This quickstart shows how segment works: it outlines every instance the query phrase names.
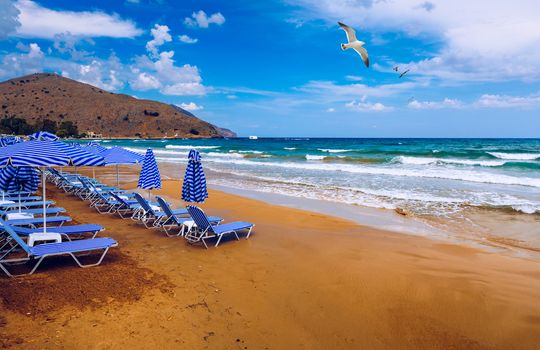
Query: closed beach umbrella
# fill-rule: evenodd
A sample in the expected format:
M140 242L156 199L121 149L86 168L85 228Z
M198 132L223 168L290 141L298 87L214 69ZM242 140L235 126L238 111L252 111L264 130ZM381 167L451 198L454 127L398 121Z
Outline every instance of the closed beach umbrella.
M40 131L33 134L29 135L30 140L50 141L55 141L59 139L60 138L56 135L46 131Z
M187 202L196 202L200 203L204 202L208 195L206 181L204 171L202 166L200 153L195 150L190 150L188 157L188 165L187 165L182 188L182 199Z
M19 196L19 213L21 210L21 192L33 193L37 191L39 184L39 175L37 169L29 166L14 167L10 165L0 169L0 189L4 195L5 192L16 192Z
M0 167L10 166L17 167L37 167L60 166L96 166L103 165L104 161L103 157L85 151L81 148L76 148L59 141L29 141L2 148L0 148ZM43 195L43 204L44 230L46 233L46 206L45 202L46 196L46 190L45 171L42 171Z
M140 154L126 149L121 147L113 147L108 149L104 148L104 150L97 153L105 158L105 166L112 165L116 165L116 185L119 186L119 176L118 165L127 165L138 164L143 162L145 157Z
M142 167L138 183L138 188L149 190L149 197L150 195L150 190L155 189L161 189L161 180L159 170L154 156L152 150L148 148L144 158Z

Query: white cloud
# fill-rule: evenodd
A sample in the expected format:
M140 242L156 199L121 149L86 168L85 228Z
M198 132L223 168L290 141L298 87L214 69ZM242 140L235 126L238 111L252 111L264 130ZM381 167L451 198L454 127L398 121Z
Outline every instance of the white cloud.
M144 91L153 89L157 89L161 87L161 84L157 78L145 72L142 72L137 75L136 79L130 82L130 86L135 90Z
M331 113L335 112L335 108L328 108L326 111L330 113Z
M205 95L208 89L202 84L202 79L197 67L187 64L178 67L173 59L174 51L166 51L159 53L158 59L152 59L147 56L138 56L135 63L131 70L137 74L141 72L146 72L154 77L159 81L161 92L167 95L180 95L184 96L193 95ZM137 82L135 81L130 84L133 88L137 89Z
M118 15L112 15L97 11L64 11L48 9L30 0L18 0L16 5L20 12L19 19L21 25L17 30L17 35L25 37L43 38L52 39L55 35L68 32L76 36L127 38L131 38L139 35L143 32L130 20L121 19Z
M4 56L0 66L0 76L11 77L29 74L39 72L43 70L44 58L45 57L43 52L37 43L32 43L29 45L17 44L17 48L25 53L11 53Z
M484 94L475 102L475 106L479 107L490 108L522 108L527 109L536 107L540 107L540 93L536 93L528 96L514 96L502 95Z
M346 107L356 111L377 112L381 112L393 110L393 108L385 105L379 102L373 103L368 102L365 100L367 100L366 96L363 96L361 100L358 102L355 100L345 104Z
M442 42L440 49L429 58L418 62L410 62L414 74L439 77L446 80L461 81L504 81L509 79L520 80L540 80L540 27L537 14L540 13L540 2L533 0L521 0L517 3L509 1L471 0L433 0L426 2L415 0L385 1L365 0L287 0L303 9L297 15L305 19L323 19L334 25L336 20L341 20L363 31L379 33L384 32L401 32L411 37L422 39L429 37L431 43L435 40Z
M0 0L0 39L4 38L11 34L15 32L20 25L18 18L20 12L15 5L13 1L5 0Z
M114 91L122 88L125 85L119 76L122 73L113 68L119 63L115 56L111 56L109 60L103 61L104 60L95 59L88 64L78 64L66 66L62 72L62 76L68 77L91 85L99 87L105 90Z
M440 101L424 101L412 100L408 103L408 107L414 109L432 109L455 108L460 108L464 106L462 102L456 99L445 98L444 100Z
M353 81L362 81L363 79L363 77L359 76L352 75L348 75L344 78L346 78L346 80Z
M146 45L146 49L154 56L158 56L158 48L166 42L171 42L172 38L169 32L169 28L167 25L163 25L155 24L154 28L151 29L151 34L153 38L152 40L148 41Z
M210 24L222 25L225 21L225 17L219 12L213 14L209 16L203 11L201 10L197 12L193 12L191 17L185 17L184 23L189 26L203 28L208 28Z
M201 84L196 82L189 83L178 83L170 85L165 86L161 91L163 94L167 95L186 96L190 96L205 95L206 91L205 87Z
M178 105L176 105L188 111L195 111L204 109L204 107L193 102L188 102L190 103L182 103Z
M198 42L198 39L189 37L188 35L180 35L179 38L180 41L184 43L191 44L193 44Z
M229 99L236 99L239 97L235 95L227 95L226 97Z

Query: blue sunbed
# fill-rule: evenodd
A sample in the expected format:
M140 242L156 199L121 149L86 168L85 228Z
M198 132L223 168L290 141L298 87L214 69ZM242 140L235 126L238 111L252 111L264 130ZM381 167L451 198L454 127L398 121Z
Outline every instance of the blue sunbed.
M108 251L111 247L115 247L119 244L112 238L99 238L57 243L42 244L32 247L28 246L14 230L9 224L0 219L0 228L4 230L9 237L15 244L0 256L0 269L6 273L10 277L14 276L7 268L10 264L15 263L15 264L36 259L37 261L29 273L21 275L33 274L44 259L44 258L53 256L68 255L72 257L79 266L84 268L99 265L103 260ZM86 253L100 250L104 250L96 263L86 264L82 264L75 254L80 253ZM22 249L28 256L24 258L10 258L11 254L18 249Z
M250 235L252 230L255 225L251 223L240 221L217 225L212 225L204 212L199 208L195 206L188 206L187 209L192 218L197 225L197 230L192 230L186 234L187 241L191 243L202 242L207 249L208 247L205 240L214 237L219 237L215 245L217 247L225 234L233 233L239 241L239 237L237 231L244 230L248 230L246 240Z

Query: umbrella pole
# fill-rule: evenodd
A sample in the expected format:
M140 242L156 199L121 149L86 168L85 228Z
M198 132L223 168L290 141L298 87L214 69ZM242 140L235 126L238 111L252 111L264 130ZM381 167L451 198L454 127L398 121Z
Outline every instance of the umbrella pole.
M21 194L20 192L22 191L19 191L18 195L19 199L19 213L21 213Z
M42 200L43 204L43 232L46 233L46 189L46 183L45 172L43 168L42 171L42 184L43 196Z
M95 167L92 167L92 172L94 180L95 178Z
M118 164L116 164L116 185L118 188L119 184L119 173Z

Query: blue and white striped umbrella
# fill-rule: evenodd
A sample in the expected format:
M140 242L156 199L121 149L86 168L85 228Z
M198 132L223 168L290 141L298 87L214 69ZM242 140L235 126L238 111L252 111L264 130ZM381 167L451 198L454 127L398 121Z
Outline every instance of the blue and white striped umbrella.
M161 189L161 180L159 170L154 156L152 150L148 148L144 158L142 167L138 183L138 187L140 188L149 190L154 189Z
M182 189L182 199L187 202L196 202L200 203L204 202L208 195L205 174L202 166L200 153L193 149L189 152L188 159L188 163L185 174Z
M12 181L13 179L17 174L17 168L16 168L12 166L8 166L0 168L0 191L4 192L13 192L17 190L16 185L14 181Z
M86 151L82 148L76 148L59 141L28 141L8 146L0 149L0 166L12 165L15 166L64 166L68 165L79 166L100 166L104 164L104 157Z
M40 181L38 172L35 168L28 166L14 167L10 165L0 169L0 190L6 192L22 192L33 193L37 191Z
M29 135L30 140L50 141L55 141L59 139L60 138L56 135L46 131L40 131L33 134Z
M8 137L4 137L0 138L0 147L4 147L21 142L23 141L18 137L12 136Z
M104 147L98 145L93 147L102 147L103 151L97 153L105 158L105 166L112 165L116 165L116 185L119 186L119 172L118 165L125 165L138 164L144 162L144 156L140 154L126 149L121 147L112 147L108 149Z

